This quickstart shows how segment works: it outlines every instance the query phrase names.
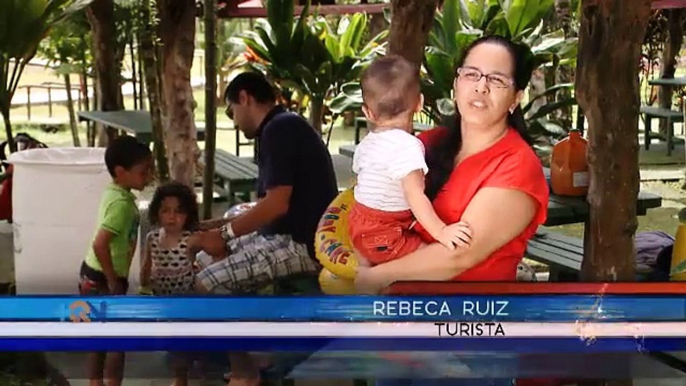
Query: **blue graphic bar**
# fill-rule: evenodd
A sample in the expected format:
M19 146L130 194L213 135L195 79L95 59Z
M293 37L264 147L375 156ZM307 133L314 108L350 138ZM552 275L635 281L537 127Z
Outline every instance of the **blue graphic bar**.
M183 297L171 298L140 296L108 297L60 297L54 296L32 297L0 297L0 321L137 321L148 322L171 321L328 321L335 322L358 321L494 321L503 322L512 321L553 322L588 321L615 322L686 321L686 297L673 295L606 295L474 296L470 295L445 297L378 297L356 296L284 297Z
M535 354L558 353L585 353L679 351L686 351L686 338L600 338L591 342L577 338L465 338L443 339L421 338L301 338L216 338L178 337L161 339L152 337L94 338L0 338L0 351L172 351L259 351L296 352L387 351L461 352Z

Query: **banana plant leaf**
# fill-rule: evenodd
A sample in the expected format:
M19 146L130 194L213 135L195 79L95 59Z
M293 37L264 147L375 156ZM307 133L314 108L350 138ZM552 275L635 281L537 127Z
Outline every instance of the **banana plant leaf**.
M352 82L341 85L341 92L329 101L329 109L335 114L341 114L347 111L356 111L361 109L363 102L361 88L359 82Z
M542 118L555 111L566 107L570 107L576 105L576 98L571 97L561 100L557 101L548 103L542 106L533 114L529 118L529 120L534 120L540 118Z
M94 0L0 0L0 54L0 105L0 110L4 119L10 148L14 150L9 116L11 101L17 87L24 68L35 55L40 43L52 27L73 13L82 9L90 4Z
M337 104L346 100L345 94L341 93L343 84L358 80L363 69L378 55L384 51L385 46L382 42L389 32L384 31L363 44L363 40L367 31L368 17L364 14L356 14L342 17L334 26L324 16L309 15L306 8L296 22L292 14L293 0L267 0L267 7L274 7L271 16L265 21L255 27L255 32L247 31L240 37L258 58L266 74L280 83L293 85L314 104L319 105L332 95L338 96L332 100ZM346 102L345 105L356 106Z
M507 22L510 36L517 41L528 28L534 28L553 8L554 4L554 0L500 0L500 5L504 13L504 17Z
M523 114L527 114L533 106L535 102L542 98L546 98L550 96L554 96L558 91L563 90L570 90L570 91L574 89L574 83L565 83L563 84L558 84L548 88L543 92L537 95L533 98L528 101L528 102L522 109Z

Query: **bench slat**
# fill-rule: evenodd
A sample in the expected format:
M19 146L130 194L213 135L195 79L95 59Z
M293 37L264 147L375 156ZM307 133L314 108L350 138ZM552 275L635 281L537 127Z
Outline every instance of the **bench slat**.
M581 255L583 255L583 240L576 238L556 233L546 233L542 234L538 234L533 237L532 240L541 243L553 246L571 252Z
M219 176L233 181L236 180L256 180L258 173L258 166L247 160L242 159L234 155L218 149L215 157L215 173Z
M255 163L248 159L241 158L237 156L222 150L216 153L218 154L215 156L218 160L231 165L238 169L250 174L256 174L258 171L258 167Z
M234 194L239 193L246 194L254 191L258 173L258 166L250 160L243 159L237 156L220 149L216 149L215 158L214 185L214 189L222 197L228 197L230 202L234 202Z
M561 268L579 272L583 258L583 240L555 232L539 229L534 237L528 243L526 252L527 258L534 260L555 268Z
M683 121L685 115L681 112L665 108L658 107L652 106L641 106L640 111L641 114L647 114L653 116L665 118L669 118L673 121L677 122Z
M549 265L554 265L574 270L579 270L581 266L581 262L575 254L560 250L554 247L548 245L535 243L531 242L527 249L527 258Z
M257 175L257 171L247 170L238 165L221 160L217 159L215 166L215 173L222 177L225 177L232 180L252 180L256 179Z

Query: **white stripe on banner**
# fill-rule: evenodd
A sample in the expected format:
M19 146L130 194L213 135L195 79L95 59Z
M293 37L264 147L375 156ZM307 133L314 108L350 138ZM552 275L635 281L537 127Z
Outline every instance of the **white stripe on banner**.
M205 322L201 323L183 322L115 322L101 323L41 322L1 322L0 327L0 338L19 337L53 337L57 338L86 337L94 338L105 337L172 337L176 336L193 337L272 337L390 338L477 337L670 337L686 337L686 322L635 323L592 323L588 322L566 323L510 323L450 322L444 323L422 322L399 323L383 322L350 323L270 322Z

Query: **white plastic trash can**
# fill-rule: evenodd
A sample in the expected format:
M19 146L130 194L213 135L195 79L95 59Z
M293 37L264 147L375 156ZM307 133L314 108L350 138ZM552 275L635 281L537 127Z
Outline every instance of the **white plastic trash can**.
M7 160L14 165L13 184L14 259L17 294L78 294L79 269L94 235L100 198L111 178L104 163L105 148L51 148L26 150L14 153ZM138 277L138 259L136 255L131 276Z

